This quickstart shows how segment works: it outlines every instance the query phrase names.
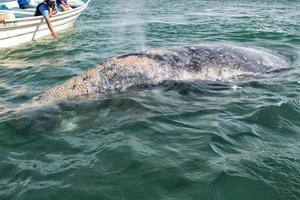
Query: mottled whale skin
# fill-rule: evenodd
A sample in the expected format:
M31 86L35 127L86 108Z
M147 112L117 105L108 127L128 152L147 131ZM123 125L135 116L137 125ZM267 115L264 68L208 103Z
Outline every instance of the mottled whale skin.
M288 63L279 56L275 55L263 50L258 50L253 48L225 45L216 45L202 45L169 49L163 49L151 50L140 53L130 54L125 55L114 58L96 66L83 73L68 80L62 84L54 87L34 99L33 102L50 102L77 97L82 95L105 94L123 89L134 85L151 84L156 84L166 80L184 81L189 80L225 80L234 79L246 75L253 75L287 67Z

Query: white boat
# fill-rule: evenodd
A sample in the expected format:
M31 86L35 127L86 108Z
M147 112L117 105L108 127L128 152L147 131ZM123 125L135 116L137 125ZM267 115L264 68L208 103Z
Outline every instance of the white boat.
M33 16L35 12L35 9L19 9L18 7L17 0L12 2L0 3L0 14L6 13L8 17L12 15L12 17L8 20L0 20L0 48L4 48L11 47L29 42L34 41L40 38L51 35L51 33L43 17L44 16ZM89 4L90 0L86 2L77 2L76 4L72 4L72 0L70 3L72 9L63 12L59 12L55 15L50 18L53 28L55 32L60 32L73 26L76 20Z

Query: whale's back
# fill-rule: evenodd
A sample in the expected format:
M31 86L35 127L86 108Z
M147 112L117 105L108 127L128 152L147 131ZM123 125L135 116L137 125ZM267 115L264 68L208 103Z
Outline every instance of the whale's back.
M35 101L55 101L61 99L71 98L77 96L100 93L105 94L127 88L133 85L148 84L156 84L162 81L169 80L182 80L186 81L193 80L227 80L245 75L253 75L287 67L288 63L279 56L265 51L255 49L236 46L218 45L203 45L199 46L195 46L170 49L156 49L140 53L128 54L117 57L107 61L79 75L68 80L64 83L48 90L42 95L36 98Z
M163 64L173 66L176 68L183 68L196 71L203 70L210 68L227 69L245 71L243 72L261 73L276 69L283 68L287 67L288 63L281 57L268 52L256 49L236 46L218 45L203 45L199 46L185 47L172 50L160 51L155 50L147 52L144 54L137 54L140 56L145 56Z

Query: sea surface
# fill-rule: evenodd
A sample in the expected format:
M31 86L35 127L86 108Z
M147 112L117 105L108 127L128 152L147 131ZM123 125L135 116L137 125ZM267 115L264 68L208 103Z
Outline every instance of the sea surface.
M300 0L185 0L92 0L88 8L80 17L73 28L64 33L60 33L56 41L49 38L13 48L0 51L0 200L7 200L126 200L200 200L300 200ZM18 113L18 108L46 90L108 59L123 54L157 48L168 48L201 44L207 43L234 45L266 49L280 55L290 62L290 68L236 80L210 81L167 81L155 86L134 86L122 92L88 99L80 103L68 102L45 109Z

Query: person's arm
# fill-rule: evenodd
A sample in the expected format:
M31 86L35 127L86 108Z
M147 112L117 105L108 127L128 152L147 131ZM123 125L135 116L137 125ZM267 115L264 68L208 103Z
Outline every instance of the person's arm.
M51 22L49 18L51 14L47 8L43 6L40 6L39 9L43 16L50 31L53 38L56 39L57 36L54 30Z
M49 29L54 40L55 38L56 40L57 36L52 26L50 19L46 19L46 22Z
M49 15L50 17L56 14L57 14L57 10L55 6L53 9L52 7Z

